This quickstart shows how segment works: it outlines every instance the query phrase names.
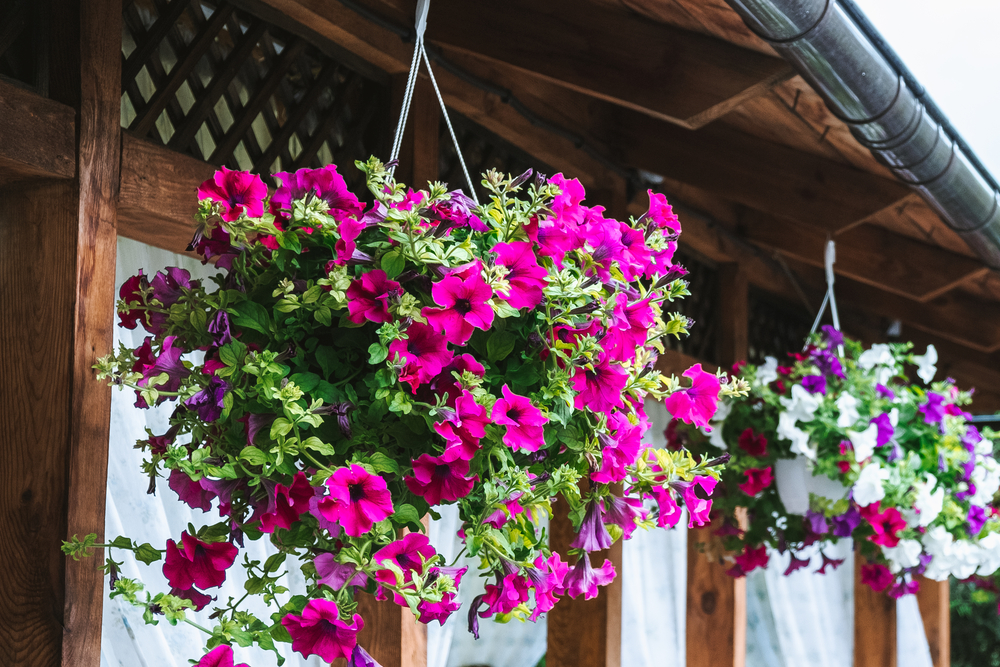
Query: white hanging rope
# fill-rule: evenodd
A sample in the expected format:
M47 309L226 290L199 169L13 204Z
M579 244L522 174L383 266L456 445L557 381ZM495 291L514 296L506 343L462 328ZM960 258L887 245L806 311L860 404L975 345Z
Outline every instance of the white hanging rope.
M836 260L836 252L835 243L831 238L827 243L825 250L825 269L827 286L827 290L818 312L810 330L810 334L815 333L828 304L829 304L834 326L836 330L840 331L841 329L838 310L835 298L834 287L835 276L833 266ZM838 346L839 355L843 357L843 346Z
M402 145L402 141L420 67L422 60L426 65L429 77L436 95L461 167L469 188L469 195L478 208L479 204L475 189L467 167L445 104L432 70L431 64L424 45L424 36L429 8L430 0L418 0L415 23L416 34L414 51L409 72L400 115L389 160L391 162L398 159ZM390 173L394 172L395 167L390 167Z

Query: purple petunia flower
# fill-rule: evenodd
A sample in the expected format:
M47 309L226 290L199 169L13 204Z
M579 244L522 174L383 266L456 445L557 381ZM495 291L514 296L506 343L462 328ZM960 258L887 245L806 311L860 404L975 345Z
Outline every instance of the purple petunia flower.
M833 525L833 529L832 534L837 537L849 537L861 522L861 516L856 506L852 504L850 508L843 514L838 516L832 517Z
M895 432L889 414L883 413L869 421L877 426L877 431L876 446L881 447L889 443Z
M801 383L804 389L813 394L821 394L825 395L826 391L826 378L822 375L811 375L804 377Z
M585 516L578 533L570 547L587 551L596 551L609 548L612 543L611 537L604 525L603 516L599 501L593 500L588 504Z
M945 408L944 403L945 397L935 392L928 392L927 397L927 402L917 409L922 413L927 424L934 424L942 422L945 414Z
M971 504L967 519L970 535L975 536L979 534L986 522L987 518L986 512L983 507Z
M201 420L206 423L213 422L221 416L224 407L223 403L225 394L230 390L229 384L220 378L212 376L207 386L189 398L184 403L185 407L196 412Z
M876 391L879 397L890 400L895 400L896 396L892 390L886 386L881 384L876 384Z
M844 344L844 337L842 332L830 325L825 325L820 328L830 347L837 347Z
M805 517L808 524L812 532L818 535L822 535L827 533L831 530L829 524L825 516L821 513L810 510L807 510Z

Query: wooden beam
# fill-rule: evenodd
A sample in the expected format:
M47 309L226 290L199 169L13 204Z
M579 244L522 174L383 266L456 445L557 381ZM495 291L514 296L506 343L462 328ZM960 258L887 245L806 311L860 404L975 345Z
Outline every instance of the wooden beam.
M774 83L790 78L794 73L786 61L736 46L726 41L641 18L633 13L571 0L551 0L544 2L490 0L472 3L461 0L445 0L436 4L428 25L427 39L510 64L522 73L694 130L769 89ZM398 0L395 4L412 17L412 1Z
M964 283L988 272L989 268L975 259L922 242L875 225L862 224L836 235L837 253L835 272L896 295L923 302L936 298ZM748 212L741 222L740 230L747 239L759 245L776 250L816 267L823 267L828 234L818 227L796 223L754 212Z
M198 208L196 193L199 185L214 175L215 166L131 135L125 131L121 138L121 173L118 233L125 237L174 252L182 252L191 241L194 231L193 220Z
M72 178L75 174L76 166L75 112L72 107L44 97L0 79L0 183L11 183L22 179L41 178Z
M860 572L865 559L856 553L855 557L854 614L854 667L897 667L897 646L896 601L884 592L875 592L868 585L861 583Z
M950 667L950 590L948 581L936 581L922 577L919 579L920 589L916 596L931 656L933 667Z
M591 600L564 598L547 614L547 642L546 667L620 667L621 661L622 542L618 540L609 550L590 553L593 565L598 568L607 557L614 565L618 575L612 583L600 589L599 595ZM553 504L554 515L550 527L550 545L553 550L565 555L575 536L568 515L568 507L564 501Z
M745 361L748 354L749 328L749 278L737 262L719 265L718 307L721 315L718 336L717 360L724 369L740 361Z
M712 539L713 524L688 531L686 629L686 667L745 667L746 660L746 578L732 578L726 572L727 567L719 557L708 559L705 553L699 552L696 545L700 543L710 543Z
M427 626L418 622L408 608L397 605L391 600L378 601L372 596L365 593L358 593L358 612L365 620L365 626L358 637L358 643L383 667L427 667ZM341 660L334 664L347 665L346 661Z

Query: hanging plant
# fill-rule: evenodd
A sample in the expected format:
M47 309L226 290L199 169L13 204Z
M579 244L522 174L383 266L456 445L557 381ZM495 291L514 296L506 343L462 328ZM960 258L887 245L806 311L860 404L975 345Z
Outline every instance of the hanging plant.
M767 564L770 550L791 553L786 575L810 564L812 555L842 538L852 538L867 562L862 569L862 579L874 589L896 597L918 591L917 574L940 580L990 574L1000 567L1000 518L995 516L994 497L1000 485L1000 466L994 458L992 444L967 419L971 393L959 391L950 379L933 383L937 355L932 345L923 356L911 354L912 344L877 344L866 350L828 325L783 367L771 356L763 366L742 368L751 384L750 396L723 403L707 430L668 427L668 439L709 456L731 453L715 503L725 520L714 534L734 557L729 574L738 577ZM903 373L905 364L915 365L925 387L910 384ZM823 554L819 573L842 563Z
M333 166L276 175L282 184L271 196L258 176L223 169L201 187L195 250L223 270L212 288L174 267L148 278L140 272L120 288L121 326L148 330L144 343L98 363L99 377L135 391L138 408L175 402L168 432L141 441L148 477L165 476L183 502L220 515L220 521L190 528L158 549L120 537L104 546L130 550L147 563L160 560L172 591L144 596L140 582L117 577L118 562L108 559L115 595L175 622L208 605L247 540L269 539L278 551L265 565L248 568L249 590L274 606L271 618L256 618L232 601L217 605L204 664L231 657L230 642L272 648L283 641L302 654L371 664L355 637L366 621L356 612L359 589L407 606L421 622L444 621L459 607L456 592L467 570L444 562L427 539L420 519L442 504L458 504L465 555L476 556L489 583L468 612L470 631L477 632L479 617L535 619L563 596L591 598L616 575L612 563L592 564L588 552L605 549L640 526L673 525L686 504L695 523L705 521L719 461L694 460L687 451L649 450L639 442L648 425L642 400L668 397L677 413L699 426L713 415L720 393L737 396L746 386L695 366L684 374L691 386L654 369L662 338L686 334L687 318L662 309L687 293L684 269L671 262L681 226L662 195L650 193L650 211L626 223L606 218L601 207L585 207L583 187L575 179L485 174L483 182L492 199L483 207L435 182L427 191L408 190L375 158L361 164L375 201L366 211ZM577 535L567 561L549 548L544 523L556 498L566 503ZM298 559L308 590L281 605L278 572ZM67 542L67 554L86 555L96 538ZM643 498L656 498L660 511L644 510Z

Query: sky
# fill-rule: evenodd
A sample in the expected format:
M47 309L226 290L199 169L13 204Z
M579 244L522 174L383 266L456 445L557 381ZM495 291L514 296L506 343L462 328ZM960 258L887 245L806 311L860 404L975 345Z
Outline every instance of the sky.
M1000 90L1000 0L854 0L860 7L950 120L994 177L1000 179Z

